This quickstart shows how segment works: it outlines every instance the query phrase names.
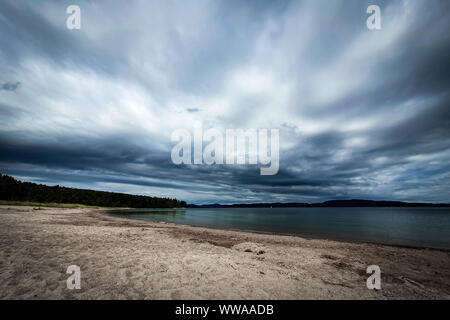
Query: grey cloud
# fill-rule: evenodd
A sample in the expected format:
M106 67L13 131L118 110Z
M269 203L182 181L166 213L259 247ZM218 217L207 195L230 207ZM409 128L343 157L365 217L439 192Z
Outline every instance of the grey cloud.
M16 83L10 82L5 82L7 83L3 83L0 87L0 90L11 91L15 91L20 87L21 83L19 82L14 82Z
M450 61L447 57L450 46L449 1L377 1L382 10L383 28L374 34L365 27L366 9L372 1L193 1L188 4L163 1L101 4L82 2L82 29L74 33L65 28L65 9L71 1L7 1L0 2L0 71L8 76L0 87L16 93L0 95L0 171L37 181L133 192L165 193L193 202L319 201L342 198L359 198L413 201L450 201L450 112ZM179 127L189 128L195 119L225 128L280 127L280 170L276 176L260 176L258 165L238 166L175 166L170 160L170 131ZM11 79L19 79L27 85L22 88Z

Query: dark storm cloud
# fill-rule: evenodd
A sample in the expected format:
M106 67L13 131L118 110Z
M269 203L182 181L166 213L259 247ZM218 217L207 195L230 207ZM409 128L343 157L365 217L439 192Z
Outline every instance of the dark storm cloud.
M30 181L115 191L178 197L196 203L222 202L317 201L342 198L357 198L450 202L450 58L450 3L446 1L377 1L382 10L382 30L370 31L366 28L366 8L372 1L197 1L187 3L133 1L126 4L81 1L82 27L79 31L65 28L66 8L73 1L1 1L0 6L0 90L8 91L0 95L0 171ZM180 128L192 129L193 121L203 121L204 127L231 128L280 128L280 170L276 176L260 176L260 165L174 165L170 160L172 130Z
M0 87L0 90L11 91L15 91L20 87L21 83L19 82L11 83L13 82L5 82L7 83L3 83Z
M56 28L38 12L31 2L3 1L0 4L0 15L2 18L2 36L0 40L2 47L2 53L7 55L8 63L20 63L21 60L31 56L39 55L55 61L59 61L75 50L78 45L74 45L70 38L70 34L61 28Z

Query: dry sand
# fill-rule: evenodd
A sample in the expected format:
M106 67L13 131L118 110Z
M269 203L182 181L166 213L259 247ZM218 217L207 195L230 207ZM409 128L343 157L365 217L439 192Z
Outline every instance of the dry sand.
M0 206L0 299L423 299L450 298L450 251L405 248L370 244L360 244L323 240L313 240L296 237L258 234L128 220L106 216L96 209L66 209ZM366 267L373 264L381 266L382 290L368 290L366 286ZM81 290L69 290L66 286L66 270L69 265L81 266Z

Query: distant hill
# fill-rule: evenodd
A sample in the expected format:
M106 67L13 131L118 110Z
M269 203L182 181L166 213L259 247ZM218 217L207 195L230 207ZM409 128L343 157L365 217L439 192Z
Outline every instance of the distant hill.
M263 203L241 204L222 205L218 204L211 204L201 205L189 204L188 207L193 208L267 208L274 207L272 208L287 207L450 207L450 204L419 203L414 203L394 201L377 201L367 200L353 199L351 200L333 200L320 203Z
M48 186L46 185L19 181L10 176L0 174L0 200L36 202L47 203L66 203L81 204L91 206L114 207L149 208L164 208L187 207L186 201L180 201L176 199L152 197L119 193L89 190L70 188L58 186Z
M70 188L58 186L48 186L46 185L19 181L10 176L0 174L0 200L48 203L75 204L79 204L91 206L114 207L147 208L178 208L182 207L197 208L246 208L313 207L450 207L450 204L420 203L414 203L394 201L377 201L356 199L348 200L334 200L317 203L298 203L294 202L290 203L262 203L240 204L223 205L219 204L210 204L202 205L188 204L184 201L180 201L176 199L153 197L120 193Z

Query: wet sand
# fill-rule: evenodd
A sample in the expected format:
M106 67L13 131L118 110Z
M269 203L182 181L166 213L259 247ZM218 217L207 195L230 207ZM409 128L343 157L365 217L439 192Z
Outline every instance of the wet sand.
M450 251L340 242L287 236L259 234L130 220L107 216L95 209L70 209L0 206L0 299L450 299ZM381 269L381 290L369 290L366 286L366 267L377 264ZM66 281L69 276L66 272L68 265L78 265L81 269L81 290L67 290Z

